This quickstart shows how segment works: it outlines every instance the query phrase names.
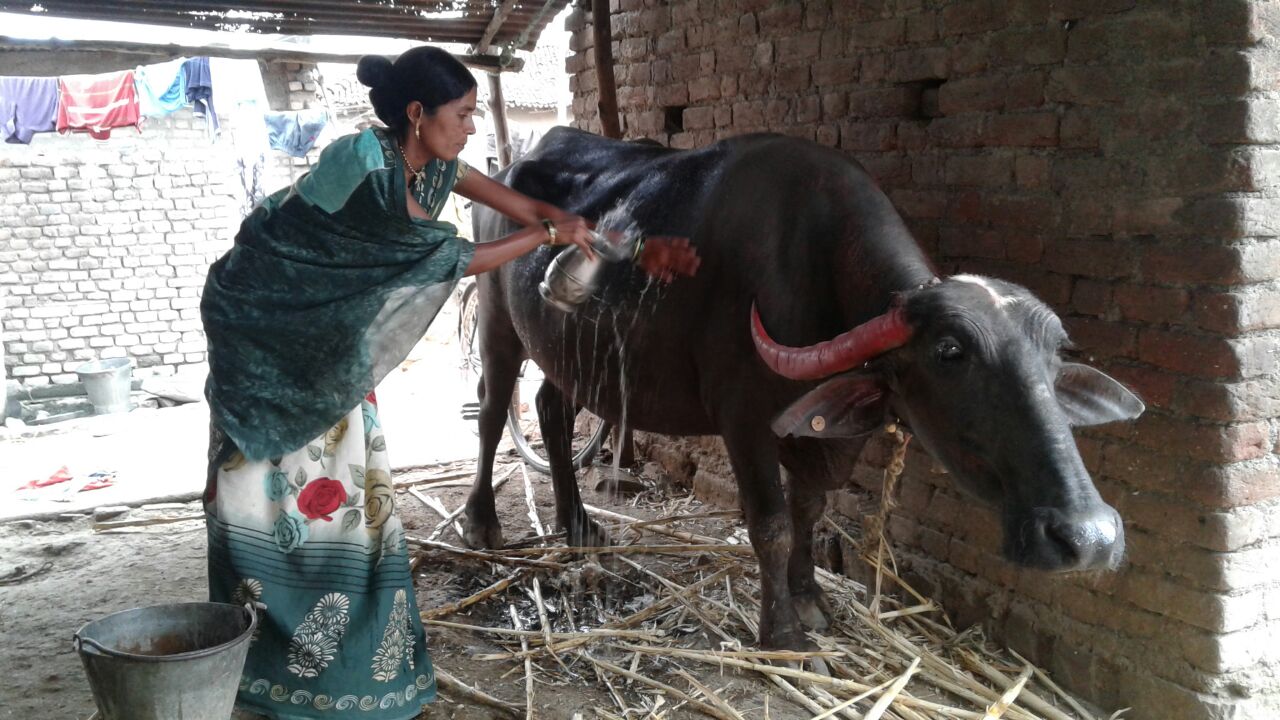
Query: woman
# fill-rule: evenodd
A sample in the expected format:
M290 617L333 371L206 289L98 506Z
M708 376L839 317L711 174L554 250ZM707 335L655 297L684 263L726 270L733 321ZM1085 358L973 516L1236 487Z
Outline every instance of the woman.
M435 696L435 681L414 596L403 530L395 512L390 466L372 389L388 370L399 364L422 335L460 277L490 270L545 243L575 245L590 253L587 221L498 184L456 159L474 129L476 85L469 71L443 50L417 47L392 62L380 57L363 57L357 71L385 128L370 129L332 142L308 174L266 200L243 223L233 249L211 266L202 302L211 371L206 391L212 414L209 479L206 493L211 599L258 605L260 622L244 671L239 698L240 705L273 718L412 718ZM493 207L525 228L492 243L474 245L457 237L454 226L436 220L451 191ZM659 277L692 273L698 261L684 240L650 243L638 264Z

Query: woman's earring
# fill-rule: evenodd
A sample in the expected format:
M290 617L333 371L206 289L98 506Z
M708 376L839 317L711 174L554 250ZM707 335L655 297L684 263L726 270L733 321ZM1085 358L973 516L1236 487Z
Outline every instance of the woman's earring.
M420 140L420 125L416 124L415 125L415 138L419 140Z

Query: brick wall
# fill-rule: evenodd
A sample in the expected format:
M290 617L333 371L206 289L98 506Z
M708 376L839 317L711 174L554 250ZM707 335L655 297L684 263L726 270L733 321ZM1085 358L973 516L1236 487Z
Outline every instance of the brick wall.
M189 108L164 118L148 120L143 132L118 128L106 142L82 135L39 134L29 146L7 144L0 153L0 334L6 376L28 387L76 381L75 368L93 358L131 357L137 374L165 374L205 360L205 346L197 305L208 265L229 248L242 217L249 207L233 135L239 131L233 118L223 116L223 135L211 142L203 119L193 118ZM317 103L314 67L291 62L265 66L274 108L300 109ZM301 159L268 149L260 186L268 192L285 185L307 170L319 147ZM150 59L111 54L96 71L122 69ZM56 58L32 69L51 75L87 71L58 64ZM323 139L339 135L330 129Z
M964 623L984 621L997 635L1109 710L1132 705L1131 718L1272 718L1280 714L1280 567L1268 560L1280 545L1277 352L1280 348L1280 109L1280 62L1274 43L1280 4L1258 0L905 0L782 2L763 0L616 1L611 18L619 100L626 134L689 148L742 132L772 130L813 140L856 156L876 176L944 271L980 272L1024 283L1061 314L1082 358L1134 386L1151 408L1141 421L1079 433L1080 448L1101 490L1125 517L1130 549L1127 564L1118 574L1062 579L1016 570L999 559L999 519L956 493L920 453L913 453L892 528L900 559ZM569 19L574 53L568 60L578 126L599 131L590 14L581 9ZM872 447L856 480L874 489L883 448ZM842 509L858 506L852 495L838 499Z

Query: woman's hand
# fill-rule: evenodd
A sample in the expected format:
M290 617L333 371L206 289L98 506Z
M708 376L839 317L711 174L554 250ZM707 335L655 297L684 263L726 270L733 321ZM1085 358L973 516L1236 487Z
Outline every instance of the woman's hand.
M551 219L551 223L554 228L554 238L551 244L556 245L575 245L589 258L595 259L595 252L593 247L590 224L580 216L569 213L562 213L557 217Z
M640 253L635 262L644 271L664 282L671 282L677 274L692 277L701 263L695 248L690 245L688 238L655 236L645 238Z

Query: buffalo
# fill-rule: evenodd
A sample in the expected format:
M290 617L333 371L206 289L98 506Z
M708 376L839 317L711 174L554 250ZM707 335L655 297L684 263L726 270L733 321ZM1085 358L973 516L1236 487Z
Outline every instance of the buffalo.
M802 626L825 629L826 619L812 559L812 528L824 509L826 492L846 482L870 433L890 421L902 422L962 487L1002 509L1003 555L1014 564L1053 572L1115 567L1124 552L1122 519L1098 494L1078 452L1071 428L1136 418L1145 407L1133 393L1099 370L1062 358L1069 339L1055 313L1023 286L978 275L940 276L882 190L854 159L812 142L771 134L743 135L686 152L558 127L499 178L520 191L593 219L624 207L627 225L641 234L688 237L702 259L698 274L662 287L625 262L609 269L594 297L575 314L556 309L539 299L538 285L558 248L540 249L480 278L479 337L482 365L478 476L465 508L467 544L499 548L503 542L491 486L494 455L521 361L530 356L546 375L535 401L550 463L558 524L575 547L608 542L584 510L570 462L570 433L578 407L629 429L672 435L720 435L727 449L763 586L759 644L775 648L808 647ZM511 222L482 207L473 218L479 242L509 233Z

